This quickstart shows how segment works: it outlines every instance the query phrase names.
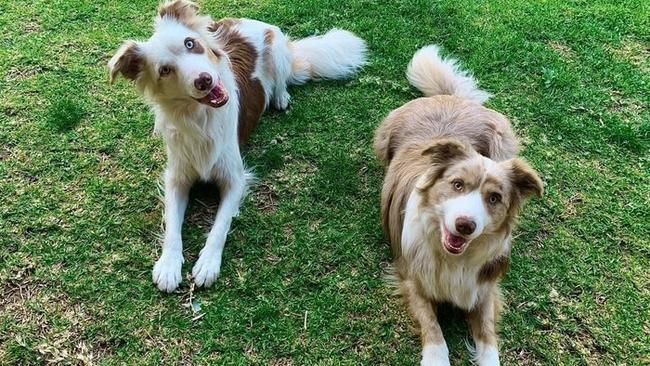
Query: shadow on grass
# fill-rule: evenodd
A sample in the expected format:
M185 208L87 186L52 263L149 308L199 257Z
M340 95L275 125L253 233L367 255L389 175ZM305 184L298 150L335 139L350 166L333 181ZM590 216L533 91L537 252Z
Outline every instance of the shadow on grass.
M64 98L59 100L58 100L48 108L46 121L47 126L60 133L72 130L76 127L85 116L86 112L80 103L74 101L68 98Z

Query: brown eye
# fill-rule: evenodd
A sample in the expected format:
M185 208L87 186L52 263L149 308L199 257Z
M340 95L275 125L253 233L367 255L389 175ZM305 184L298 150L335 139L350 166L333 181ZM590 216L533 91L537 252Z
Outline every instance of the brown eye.
M494 204L495 204L501 201L501 195L497 193L494 193L489 196L489 203Z
M456 180L451 183L456 191L462 191L462 190L464 187L464 185L462 181L460 180Z
M184 42L185 47L190 50L194 48L195 46L194 40L190 38L187 38Z
M159 72L161 76L165 76L171 73L171 71L172 71L170 66L161 66L159 70Z

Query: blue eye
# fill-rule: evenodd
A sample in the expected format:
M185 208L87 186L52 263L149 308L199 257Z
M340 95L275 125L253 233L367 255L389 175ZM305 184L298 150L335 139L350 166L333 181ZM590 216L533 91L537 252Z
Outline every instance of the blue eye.
M189 38L185 40L185 47L190 50L194 48L195 46L194 41L191 39Z

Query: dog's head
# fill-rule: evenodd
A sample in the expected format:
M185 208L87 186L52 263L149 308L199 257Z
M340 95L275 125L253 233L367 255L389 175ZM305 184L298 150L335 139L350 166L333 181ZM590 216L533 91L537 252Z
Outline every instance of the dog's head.
M228 100L228 93L221 79L222 72L226 66L223 59L223 54L205 32L212 19L197 14L198 6L191 2L183 0L177 0L162 4L155 20L155 32L147 42L125 41L108 63L111 83L120 75L135 82L141 92L157 102L180 100L195 101L216 108L223 106Z
M467 248L471 242L484 235L507 233L514 222L519 209L525 199L533 195L541 196L543 192L543 184L537 173L525 162L517 158L499 162L494 161L477 153L473 148L454 139L446 139L435 142L422 153L431 159L432 167L420 191L424 196L424 205L436 213L430 216L439 222L429 223L438 227L443 249L453 255L461 255Z

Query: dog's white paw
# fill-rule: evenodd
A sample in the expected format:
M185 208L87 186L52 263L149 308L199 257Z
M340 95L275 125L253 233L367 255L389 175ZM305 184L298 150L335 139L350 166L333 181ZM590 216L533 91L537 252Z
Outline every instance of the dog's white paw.
M210 287L216 280L220 272L221 256L211 251L202 251L198 260L193 268L192 274L195 284L198 286Z
M286 91L285 91L280 95L275 95L274 98L274 106L277 110L282 111L287 109L289 105L290 99L290 94Z
M152 275L153 281L158 286L159 290L166 292L172 292L177 288L181 281L181 271L184 260L182 254L179 252L164 253L164 252L155 264Z
M476 363L480 366L499 366L500 364L498 351L496 347L489 345L482 344L478 344L477 347L478 352L475 356Z
M449 355L448 349L445 343L433 345L429 344L424 346L422 354L421 366L450 366Z

